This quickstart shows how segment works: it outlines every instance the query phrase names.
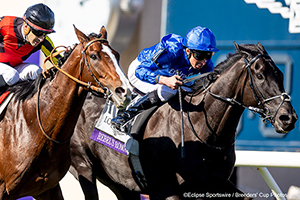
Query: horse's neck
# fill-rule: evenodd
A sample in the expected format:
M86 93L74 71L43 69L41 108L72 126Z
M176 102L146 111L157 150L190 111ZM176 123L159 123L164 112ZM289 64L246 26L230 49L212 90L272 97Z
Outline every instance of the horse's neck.
M232 66L222 73L222 74L211 87L210 91L215 94L223 97L234 98L239 98L241 94L240 93L242 82L246 80L245 79L246 73L244 73L245 69L239 65L243 64L244 63L239 61Z
M53 133L52 137L53 139L62 140L69 137L75 125L84 101L87 94L87 92L76 83L68 77L60 72L57 72L56 76L47 86L43 87L40 97L40 109L42 122L43 126ZM73 52L61 68L63 70L72 76L79 79L81 67L80 66L80 53L79 49L74 49L78 52Z
M74 98L79 97L80 97L83 91L76 82L69 77L68 77L64 74L58 71L56 76L50 85L50 86L49 90L53 92L53 96L54 94L58 100L59 99L61 98L65 100L65 102L74 100ZM81 63L81 53L79 48L76 48L66 61L62 66L61 69L71 76L77 79L81 79L81 72L82 68ZM83 93L85 99L85 97L86 93ZM58 89L56 88L59 88L59 92L57 91Z
M217 143L218 145L225 146L231 143L234 138L235 131L238 124L240 118L244 110L242 107L235 105L233 106L226 102L220 100L214 97L206 91L203 103L205 112L206 127L202 133L204 137ZM238 99L242 98L241 95L241 87L245 79L245 73L242 73L242 68L236 65L240 65L238 61L235 65L231 67L223 73L209 89L212 93L224 97Z

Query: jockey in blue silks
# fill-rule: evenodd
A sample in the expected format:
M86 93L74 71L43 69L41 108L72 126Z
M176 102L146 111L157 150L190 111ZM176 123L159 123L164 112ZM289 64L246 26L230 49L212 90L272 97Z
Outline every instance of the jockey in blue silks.
M201 73L213 71L214 64L211 59L215 52L219 51L216 47L216 40L213 34L209 29L198 26L192 29L186 34L185 38L179 35L171 34L164 36L159 43L149 48L143 49L135 60L130 65L128 71L128 77L132 85L147 95L140 97L138 101L123 112L119 113L118 116L111 120L112 127L119 130L124 125L142 111L150 108L155 105L159 105L163 102L167 101L177 93L177 89L179 85L182 85L182 80L189 76ZM182 89L189 92L191 88L182 87ZM180 75L176 75L176 70L180 70Z

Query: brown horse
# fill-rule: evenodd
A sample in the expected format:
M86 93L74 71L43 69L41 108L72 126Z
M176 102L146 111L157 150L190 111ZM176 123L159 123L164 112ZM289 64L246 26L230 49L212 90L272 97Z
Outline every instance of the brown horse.
M235 132L240 118L245 108L252 110L271 122L277 132L285 133L293 129L298 118L289 100L289 96L284 92L283 81L283 75L271 59L262 45L258 43L257 45L235 45L238 51L233 54L229 54L227 59L216 67L214 71L220 73L220 77L211 85L200 86L204 79L200 79L194 84L193 93L186 94L183 101L185 141L185 157L181 158L181 122L178 97L172 99L157 110L146 124L143 139L140 143L140 159L148 185L148 192L151 200L206 199L246 199L250 197L244 195L228 181L233 169L235 161ZM74 135L71 140L71 152L72 162L70 170L79 180L87 200L98 200L96 185L96 178L108 186L120 200L138 200L141 190L134 178L127 156L106 147L90 139L95 124L104 106L104 101L95 97L91 97L85 103L76 126ZM102 104L101 110L94 110L96 106Z
M105 95L109 93L115 101L117 106L122 107L126 105L130 99L131 94L128 81L122 72L118 64L119 54L109 46L107 39L107 33L104 27L101 28L100 34L93 34L87 36L74 27L77 36L80 42L73 51L66 61L57 72L53 70L49 71L53 76L45 80L42 75L32 82L24 82L10 89L14 91L15 96L8 106L0 124L0 200L13 200L25 196L32 196L38 200L59 200L63 199L59 183L68 170L70 165L70 141L75 125L88 92L92 89Z

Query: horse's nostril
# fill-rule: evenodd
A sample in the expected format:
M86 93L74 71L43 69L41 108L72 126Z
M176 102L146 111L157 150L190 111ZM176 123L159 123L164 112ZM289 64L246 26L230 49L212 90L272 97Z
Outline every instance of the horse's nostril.
M282 121L289 121L290 119L291 118L287 115L280 115L279 119Z
M120 87L119 87L115 89L115 91L118 95L119 94L125 93L125 92L124 88Z

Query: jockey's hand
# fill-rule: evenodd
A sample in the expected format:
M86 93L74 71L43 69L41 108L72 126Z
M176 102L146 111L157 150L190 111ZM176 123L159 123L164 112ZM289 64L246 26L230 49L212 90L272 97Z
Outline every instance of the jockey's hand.
M63 54L64 55L57 59L59 60L57 61L59 66L62 66L70 55L77 45L78 44L73 44L72 46L68 46Z
M175 75L171 77L160 76L159 81L160 84L163 84L174 90L175 89L177 89L179 85L182 85L182 81L181 83L182 78L180 76L176 75Z
M72 46L68 46L66 49L66 53L68 54L72 52L73 50L77 45L78 44L73 44Z

